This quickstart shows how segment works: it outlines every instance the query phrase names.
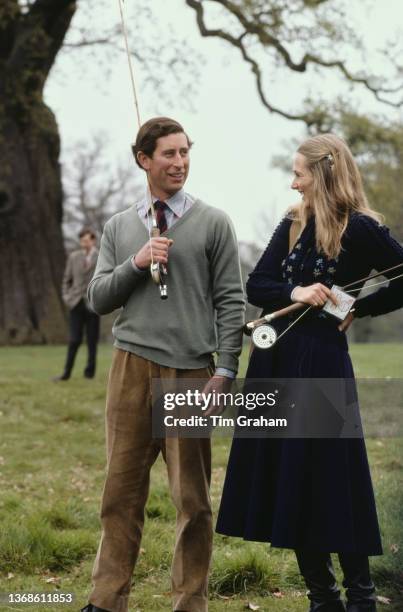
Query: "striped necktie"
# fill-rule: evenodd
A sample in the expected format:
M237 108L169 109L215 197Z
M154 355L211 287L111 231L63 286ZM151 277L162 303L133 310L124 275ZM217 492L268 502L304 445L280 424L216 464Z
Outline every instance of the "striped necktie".
M160 234L163 234L167 229L167 223L165 213L166 208L167 210L167 204L164 202L158 200L154 204L154 208L156 212L156 219L158 227L160 231Z

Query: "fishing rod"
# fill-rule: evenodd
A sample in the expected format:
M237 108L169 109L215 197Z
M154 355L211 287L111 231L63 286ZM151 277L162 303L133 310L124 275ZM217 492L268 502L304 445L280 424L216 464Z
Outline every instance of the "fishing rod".
M246 323L243 329L244 333L251 336L253 344L258 348L263 349L269 349L314 307L300 302L299 302L270 313L269 313L258 319ZM396 265L355 281L344 286L345 287L332 286L331 291L335 294L337 301L337 306L329 299L321 309L341 321L343 321L349 313L354 311L353 306L356 300L350 293L367 289L388 283L403 277L403 274L363 287L352 289L350 288L358 283L366 282L392 271L402 267L403 263ZM300 316L293 321L278 335L276 330L273 326L268 324L275 319L291 314L306 307Z
M152 238L161 236L157 221L148 173L147 174L147 193L149 201L149 205L151 212L152 222L150 227L150 220L147 213L147 225L149 240L151 257L150 272L152 280L159 286L160 296L162 300L167 299L168 295L166 280L167 273L167 267L163 264L159 262L155 262L154 259L152 244ZM138 98L134 71L129 48L128 37L125 15L125 0L118 0L119 4L121 23L128 63L133 96L136 116L139 130L141 126L141 122ZM131 149L134 156L136 158L135 144L132 144Z

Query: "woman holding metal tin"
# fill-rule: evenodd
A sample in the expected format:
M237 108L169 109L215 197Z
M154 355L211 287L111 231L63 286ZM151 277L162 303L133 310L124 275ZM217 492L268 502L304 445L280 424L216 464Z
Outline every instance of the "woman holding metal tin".
M278 339L269 350L254 347L247 372L247 380L269 378L334 378L355 380L345 332L355 317L378 316L403 307L403 249L380 221L380 216L370 208L365 195L359 170L346 143L331 133L308 138L298 149L293 163L294 179L291 187L302 195L302 202L290 210L277 227L267 248L248 280L247 291L249 302L264 309L266 313L280 310L294 303L302 303L306 309L277 318L273 325ZM364 438L255 438L234 438L230 455L217 526L218 533L256 541L271 542L271 546L294 549L301 573L307 585L311 611L331 612L345 610L335 578L330 553L337 553L344 574L348 612L372 611L376 609L375 588L370 576L368 556L382 554L381 540ZM355 297L373 269L385 272L388 284L356 300L350 312L340 320L325 313L323 306L337 307L338 297L331 287L352 288L347 294Z

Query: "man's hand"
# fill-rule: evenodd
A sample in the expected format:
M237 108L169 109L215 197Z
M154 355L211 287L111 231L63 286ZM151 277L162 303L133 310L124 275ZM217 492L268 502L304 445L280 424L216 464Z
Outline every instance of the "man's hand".
M226 376L214 375L206 384L202 392L206 394L215 392L216 395L220 393L230 393L233 379ZM205 413L205 416L215 415L222 414L226 408L225 404L221 404L212 402Z
M163 237L155 237L146 243L138 252L135 257L134 262L139 269L147 269L152 262L151 249L152 248L153 259L154 263L160 263L167 264L168 260L168 249L173 244L173 240Z
M354 318L354 316L353 312L349 312L345 319L344 319L338 327L339 331L347 331L347 330L350 326Z
M296 287L293 292L293 298L296 302L300 302L317 307L322 307L327 301L329 299L337 306L338 302L336 297L328 287L320 283L317 283L306 287Z

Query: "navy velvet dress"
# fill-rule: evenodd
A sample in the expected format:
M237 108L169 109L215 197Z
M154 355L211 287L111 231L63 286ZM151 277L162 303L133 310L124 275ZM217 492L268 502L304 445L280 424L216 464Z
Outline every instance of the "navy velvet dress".
M276 547L333 552L353 552L371 555L383 554L375 504L364 439L285 439L233 438L217 525L217 532L250 540L267 542ZM388 229L365 215L353 214L342 240L342 251L337 259L331 261L315 250L315 219L310 219L292 251L288 253L290 219L284 218L274 233L271 241L248 281L247 288L249 301L269 312L291 303L290 294L295 286L320 282L330 287L334 284L342 286L366 276L374 269L382 270L403 262L403 248L390 235ZM253 349L246 378L354 378L345 332L339 332L337 322L316 311L303 318L269 350ZM356 302L356 316L378 315L403 307L403 280L399 279ZM292 318L283 318L274 323L279 332L289 324ZM402 268L386 275L391 277L403 272Z

